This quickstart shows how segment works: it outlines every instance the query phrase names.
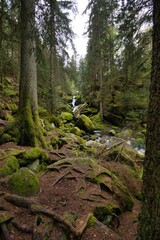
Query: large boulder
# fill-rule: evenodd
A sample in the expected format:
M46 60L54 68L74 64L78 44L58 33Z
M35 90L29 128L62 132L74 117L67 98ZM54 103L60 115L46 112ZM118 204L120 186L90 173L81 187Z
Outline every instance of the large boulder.
M27 166L27 165L32 163L38 159L40 160L40 163L44 163L47 162L49 157L47 153L44 149L36 147L34 148L32 148L21 153L17 156L19 160L20 165L23 166Z
M95 128L95 127L91 119L85 115L83 114L81 115L80 116L77 121L76 124L78 127L88 133L93 133Z
M18 171L11 175L11 176L6 184L7 188L15 193L15 194L23 196L30 196L34 195L38 193L40 188L40 183L38 178L30 169L25 167L18 170Z
M17 158L14 156L9 156L1 162L0 163L0 177L2 177L13 174L15 172L19 169L19 164Z
M69 112L62 112L61 115L61 117L64 123L72 121L73 117L73 114Z

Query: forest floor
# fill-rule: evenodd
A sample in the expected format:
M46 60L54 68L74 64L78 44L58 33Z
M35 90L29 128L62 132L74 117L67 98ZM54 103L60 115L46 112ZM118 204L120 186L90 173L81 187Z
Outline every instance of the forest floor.
M33 203L37 203L43 206L44 210L58 215L70 220L73 223L74 229L80 229L83 224L85 223L89 213L92 213L96 206L101 204L105 200L111 197L104 191L103 194L98 187L98 185L91 182L84 181L82 169L73 169L72 172L68 172L65 167L59 171L50 171L46 172L41 176L40 185L40 192L35 196L29 198ZM50 232L50 238L48 239L55 240L66 239L61 228L62 224L60 224L51 231L51 219L46 217L47 216L41 217L36 215L29 209L16 205L5 199L6 193L12 194L6 189L5 184L6 178L0 178L0 213L3 212L9 213L9 218L12 218L12 226L8 225L9 235L8 239L6 234L5 238L0 233L0 239L5 240L38 240L47 239L47 233ZM134 205L132 211L123 213L118 216L119 220L119 227L116 223L111 226L111 228L114 232L124 240L135 240L136 238L138 216L140 209L140 201L134 198ZM97 232L95 228L90 232L85 229L82 238L75 238L73 239L103 240L116 239L112 238L104 237L101 232ZM51 153L56 156L74 157L71 149L68 149L66 145L60 150ZM27 149L27 147L21 147L11 143L0 145L0 150L15 149ZM85 188L85 194L77 194L81 188ZM103 196L100 203L97 197L99 195ZM2 231L2 226L0 232Z

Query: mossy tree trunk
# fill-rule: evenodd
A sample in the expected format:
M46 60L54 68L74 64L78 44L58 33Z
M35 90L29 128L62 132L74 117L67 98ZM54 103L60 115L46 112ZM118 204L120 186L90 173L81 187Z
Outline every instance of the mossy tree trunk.
M153 0L153 24L154 22L153 31L153 41L152 64L151 82L150 93L150 99L148 115L147 139L146 144L146 153L144 165L143 186L143 197L142 208L140 216L140 220L137 239L140 240L160 240L160 111L159 107L160 99L160 0Z
M43 138L42 129L38 113L37 89L37 76L36 55L35 32L35 0L29 0L25 1L21 0L21 65L20 76L19 99L19 123L20 135L19 144L22 145L37 146L40 142L44 147L45 143Z

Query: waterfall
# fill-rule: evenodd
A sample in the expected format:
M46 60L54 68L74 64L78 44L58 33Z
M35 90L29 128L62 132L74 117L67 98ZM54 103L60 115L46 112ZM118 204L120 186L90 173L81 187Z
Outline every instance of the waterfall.
M72 98L72 107L75 108L76 98L74 95Z
M73 113L75 111L77 107L76 104L76 97L74 96L72 97L72 101Z

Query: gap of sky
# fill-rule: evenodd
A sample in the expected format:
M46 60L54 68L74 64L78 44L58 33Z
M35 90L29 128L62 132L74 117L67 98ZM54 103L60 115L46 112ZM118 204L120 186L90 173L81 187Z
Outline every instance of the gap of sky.
M88 40L87 35L84 35L85 31L86 33L87 27L88 15L86 14L82 15L85 9L88 4L88 0L77 0L77 4L78 12L74 18L73 16L72 26L74 33L75 31L76 36L74 40L74 42L77 54L78 59L82 57L85 57L86 53L87 43Z

